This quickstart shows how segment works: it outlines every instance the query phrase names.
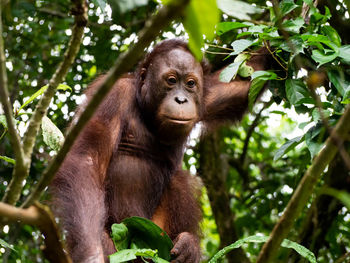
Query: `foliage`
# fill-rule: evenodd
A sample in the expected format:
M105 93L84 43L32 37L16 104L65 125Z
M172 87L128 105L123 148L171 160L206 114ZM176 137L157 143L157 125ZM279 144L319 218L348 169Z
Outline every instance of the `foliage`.
M206 56L216 68L226 67L221 73L222 80L227 82L235 78L252 78L252 87L249 96L250 114L244 117L239 126L223 128L219 134L220 158L225 161L223 167L226 172L215 179L224 181L224 189L215 189L228 195L233 225L237 231L238 241L231 246L239 245L253 263L261 248L255 243L249 242L249 236L260 233L267 237L286 207L303 174L319 151L350 101L350 40L348 18L348 1L321 1L316 8L310 0L282 0L277 6L274 1L255 0L243 1L232 0L202 1L193 0L185 11L184 20L176 20L154 43L169 37L189 37L191 50L200 58L202 45L208 47ZM29 176L25 182L20 203L29 195L31 186L39 179L48 162L59 148L62 134L74 114L74 108L85 99L82 93L90 82L111 67L114 61L138 39L136 35L144 26L148 17L159 9L161 1L115 1L95 0L89 2L89 23L86 29L82 47L74 64L51 103L45 121L53 131L48 138L48 131L43 124L42 135L37 137ZM69 13L70 1L43 1L11 0L3 8L3 26L11 104L14 110L14 122L21 137L39 99L46 88L49 80L62 58L70 36L73 19ZM349 184L347 180L336 182L347 170L334 172L329 168L309 204L296 222L288 238L307 248L317 257L317 262L334 262L350 250ZM0 238L0 262L44 262L40 248L44 239L33 226L5 225ZM202 207L204 211L202 247L205 261L213 257L219 249L230 244L221 244L217 229L224 222L209 209L213 196L203 189ZM126 248L110 259L114 262L133 259L137 256L148 257L160 262L161 249L157 246L132 248L127 237L130 230L145 224L137 221L136 225L125 223L128 232L120 225L122 232L112 231L116 245ZM10 144L6 120L1 110L0 117L0 193L1 198L10 182L15 158ZM260 47L265 47L272 58L270 70L253 72L247 63ZM193 138L186 152L184 164L191 172L202 171L198 161L200 153L197 147L199 138ZM282 249L274 262L297 262L297 257L288 250ZM157 242L160 232L146 223L150 243ZM319 197L325 195L329 196L330 203L318 203ZM270 95L260 96L267 83ZM301 248L295 243L283 243L286 247ZM311 221L320 223L305 230ZM306 5L309 9L304 20L303 13ZM172 4L171 0L163 0L162 4ZM10 246L17 251L4 249ZM46 192L41 201L48 198ZM262 102L255 103L261 97ZM161 246L168 242L163 240Z
M117 261L120 257L120 260L124 259L125 255L145 256L143 253L146 251L152 254L147 255L157 261L159 257L165 260L170 260L170 251L173 245L171 240L164 230L163 230L150 220L139 217L132 217L124 219L120 224L112 224L112 231L111 235L116 248L118 252L110 256L114 262L124 262L122 261ZM128 252L123 251L128 249ZM142 255L139 255L140 251Z

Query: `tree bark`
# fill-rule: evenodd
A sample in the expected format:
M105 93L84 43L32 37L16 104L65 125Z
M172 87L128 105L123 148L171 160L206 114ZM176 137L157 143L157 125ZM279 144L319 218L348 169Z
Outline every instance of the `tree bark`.
M225 183L228 172L228 161L222 153L222 139L220 135L220 130L204 137L199 144L199 151L200 155L199 162L199 174L202 179L207 190L208 195L220 238L220 248L230 245L239 239L234 222L234 214L231 210L230 205L230 198L229 198ZM226 256L229 263L248 263L250 262L243 250L240 248L232 251L228 254Z

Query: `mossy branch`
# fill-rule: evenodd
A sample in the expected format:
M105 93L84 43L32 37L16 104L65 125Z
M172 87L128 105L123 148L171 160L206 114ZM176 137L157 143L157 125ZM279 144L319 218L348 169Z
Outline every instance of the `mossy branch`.
M23 163L17 162L14 169L12 179L6 191L2 201L11 204L15 204L19 198L23 187L23 182L28 175L31 161L31 157L36 137L38 133L42 119L45 116L51 100L55 93L57 87L65 78L78 53L84 32L84 29L87 22L87 4L85 0L74 0L73 3L72 12L75 20L72 31L72 36L71 38L63 60L57 69L49 82L48 87L38 104L29 122L28 128L23 139Z
M60 235L54 218L49 208L45 206L38 203L28 208L24 209L15 207L6 203L0 202L0 216L9 222L18 222L22 224L27 224L35 226L42 232L45 237L45 243L44 254L47 259L52 263L70 263L72 262L70 258L65 251L63 244L62 244Z
M13 117L13 113L8 90L8 84L6 68L6 61L4 49L3 31L2 18L2 6L0 3L0 99L6 118L10 140L18 165L23 165L23 156L24 156L20 139L19 135L16 130Z

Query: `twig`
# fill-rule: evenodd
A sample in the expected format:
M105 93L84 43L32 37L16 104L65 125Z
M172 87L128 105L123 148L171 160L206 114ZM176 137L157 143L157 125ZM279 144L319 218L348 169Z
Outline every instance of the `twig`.
M218 45L211 44L207 44L208 46L213 47L220 49L228 50L229 51L234 52L234 49L220 46Z
M180 15L188 2L188 0L183 0L179 1L174 1L171 5L163 6L156 15L152 17L150 21L146 22L146 27L139 33L139 41L130 47L128 51L120 55L112 69L108 72L104 81L83 112L78 121L69 132L61 149L53 161L50 163L48 168L35 187L31 194L22 206L27 207L40 197L41 193L50 182L61 165L66 155L71 148L73 143L85 125L89 120L98 106L103 100L112 87L116 80L124 73L131 69L133 65L137 63L141 57L145 49L153 41L163 28L166 28L170 23L173 20Z
M31 156L35 142L36 137L39 130L42 119L45 116L51 100L55 93L58 85L63 81L77 54L78 53L84 32L84 28L87 22L87 8L85 0L73 0L72 12L74 15L75 21L72 32L72 36L62 62L59 66L49 82L49 84L43 96L39 102L31 118L26 132L23 139L24 164L16 163L13 174L12 180L6 190L6 191L2 201L11 204L15 204L19 198L21 193L23 180L28 176L31 158Z
M259 123L261 116L262 112L267 108L273 103L273 102L272 98L270 101L264 103L264 104L261 110L257 113L253 122L250 126L247 132L246 138L245 139L243 148L242 153L240 157L240 162L243 164L245 161L246 156L250 139L252 135L254 130L257 126Z
M335 263L349 263L350 261L350 252L348 252L346 253L335 261Z
M0 138L0 142L6 134L8 130L6 128L1 135Z
M222 52L217 52L206 50L205 49L205 53L219 55L228 55L232 54L230 53L226 52L228 53Z
M271 51L271 50L268 43L267 44L266 40L264 40L264 43L267 49L277 63L286 71L288 71L288 68L282 64L279 60L275 55L274 53L276 52Z
M18 208L8 204L0 202L0 215L10 222L19 222L23 224L27 224L32 225L38 227L40 231L44 234L45 238L45 243L44 254L47 259L51 262L64 263L70 263L72 262L68 255L65 252L59 233L55 220L49 208L38 203L26 209Z
M3 32L2 17L2 5L0 5L0 99L5 114L12 147L17 161L19 165L23 165L23 152L19 136L16 130L15 125L13 119L13 114L11 104L9 99L8 84L6 69L6 65L5 64L6 60L4 50Z
M276 255L279 247L284 238L286 238L295 220L306 205L312 193L315 186L324 170L334 157L338 150L337 146L333 142L330 136L326 141L325 146L316 157L311 165L307 170L287 206L284 213L274 228L267 243L265 243L261 251L257 260L257 263L264 263L271 262ZM331 133L335 133L342 143L347 136L350 130L350 106L348 106L343 115L339 120L336 126Z

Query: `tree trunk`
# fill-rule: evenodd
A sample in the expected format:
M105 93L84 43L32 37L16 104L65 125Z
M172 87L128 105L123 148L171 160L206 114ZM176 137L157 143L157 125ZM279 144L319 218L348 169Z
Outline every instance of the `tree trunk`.
M199 151L200 155L199 162L199 173L206 187L212 210L216 223L221 242L220 245L221 248L234 243L238 238L234 223L234 214L231 210L230 205L230 200L225 183L228 172L228 165L227 158L223 155L221 150L222 140L220 130L208 135L202 139L199 145ZM243 250L240 248L232 251L226 256L229 263L248 263L250 262Z

